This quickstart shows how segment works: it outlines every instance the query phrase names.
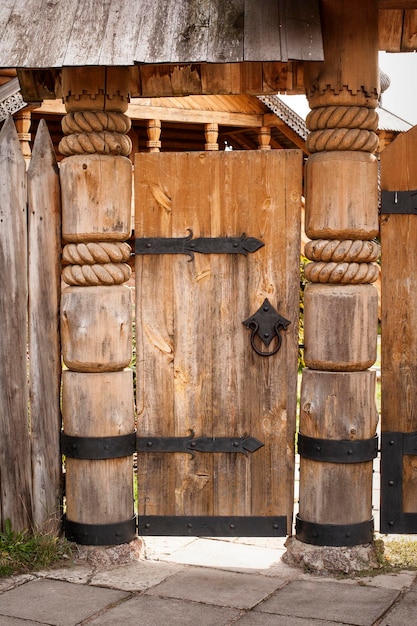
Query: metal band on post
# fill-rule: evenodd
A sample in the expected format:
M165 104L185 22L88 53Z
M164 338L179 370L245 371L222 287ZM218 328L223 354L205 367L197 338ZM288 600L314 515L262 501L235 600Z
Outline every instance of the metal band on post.
M378 451L378 436L363 440L334 440L313 438L298 433L298 451L301 457L323 462L336 463L356 463L370 461L377 457Z
M69 541L73 541L79 544L84 545L102 546L105 545L117 545L133 541L136 537L136 515L127 521L104 525L87 524L70 521L64 515L63 522L66 537Z
M300 541L318 546L328 546L333 547L352 546L371 543L373 539L374 525L373 518L364 522L353 524L340 525L336 524L322 524L303 521L297 514L296 519L296 538Z

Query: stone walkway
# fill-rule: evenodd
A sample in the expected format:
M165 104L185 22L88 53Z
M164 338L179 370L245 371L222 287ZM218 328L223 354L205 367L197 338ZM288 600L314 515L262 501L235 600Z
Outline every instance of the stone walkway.
M349 579L339 579L307 574L282 562L284 539L214 539L154 537L144 539L143 558L123 565L97 568L85 563L13 578L0 580L0 626L38 626L42 625L73 626L88 624L99 626L115 625L168 626L224 626L234 624L241 626L333 626L340 624L363 626L401 626L417 624L417 572L406 572Z

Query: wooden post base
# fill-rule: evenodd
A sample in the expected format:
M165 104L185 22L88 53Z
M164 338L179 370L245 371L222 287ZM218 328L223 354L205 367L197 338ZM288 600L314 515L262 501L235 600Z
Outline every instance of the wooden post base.
M300 433L305 436L317 439L317 446L324 448L321 440L356 442L374 438L378 419L374 396L375 372L370 370L361 372L321 372L306 369L303 373L300 410ZM372 460L353 462L355 450L353 444L351 456L348 449L340 450L340 462L329 462L323 454L323 461L300 457L300 502L299 515L302 520L313 523L342 525L364 523L372 518Z

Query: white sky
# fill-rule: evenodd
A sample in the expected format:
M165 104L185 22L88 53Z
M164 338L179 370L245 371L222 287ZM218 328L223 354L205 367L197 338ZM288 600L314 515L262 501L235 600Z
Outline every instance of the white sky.
M391 81L389 88L384 93L382 99L382 107L413 125L417 125L417 53L391 53L379 52L379 63L380 69L388 75ZM305 119L309 109L307 101L304 96L287 96L279 94L279 97Z
M380 69L388 75L391 81L390 87L384 93L382 97L382 106L399 117L414 125L417 124L417 53L391 53L379 52L379 63Z

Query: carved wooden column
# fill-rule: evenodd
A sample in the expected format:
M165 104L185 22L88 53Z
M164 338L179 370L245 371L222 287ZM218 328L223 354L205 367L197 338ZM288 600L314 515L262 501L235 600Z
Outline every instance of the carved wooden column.
M336 3L331 0L322 0L322 11L325 57L324 63L306 64L305 86L311 110L307 118L309 159L306 168L306 234L312 241L306 245L305 254L312 262L306 266L306 277L310 282L305 291L305 368L302 381L299 449L300 453L300 503L296 526L296 538L302 542L319 546L353 546L373 542L372 500L372 460L376 455L377 445L375 437L377 418L375 403L375 374L368 369L376 360L377 318L377 292L371 283L377 279L378 268L374 263L379 253L378 245L372 240L378 235L377 161L373 153L377 148L378 67L377 62L378 38L377 1L355 0L351 3Z
M128 102L128 71L124 68L63 69L63 94L67 112L61 124L65 135L58 148L65 157L60 166L62 197L62 234L65 245L63 252L63 279L69 286L62 291L61 324L63 359L67 369L63 374L62 408L64 427L62 450L66 457L66 535L74 541L88 545L113 545L131 541L135 536L135 522L133 506L133 455L135 444L132 370L127 369L131 359L132 307L130 289L122 284L130 278L129 257L131 248L124 242L130 235L131 213L132 165L127 157L131 148L130 140L126 135L130 128L130 120L124 115Z

